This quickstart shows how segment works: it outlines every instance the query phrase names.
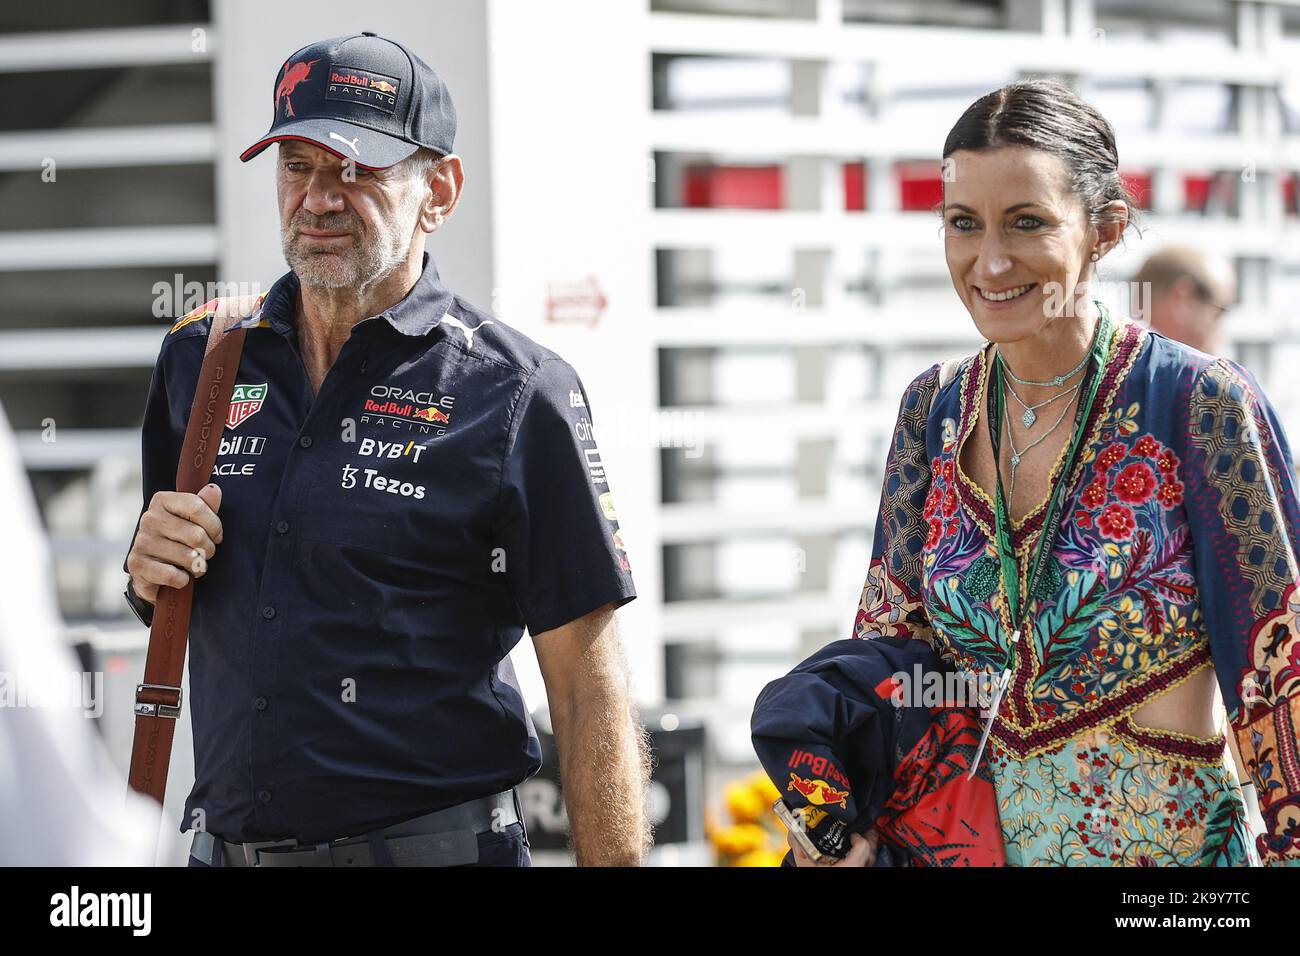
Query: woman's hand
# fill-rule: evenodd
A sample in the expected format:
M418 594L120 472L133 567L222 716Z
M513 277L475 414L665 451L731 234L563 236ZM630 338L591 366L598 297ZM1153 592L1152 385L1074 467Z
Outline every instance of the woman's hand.
M787 841L792 850L796 866L826 866L869 867L873 865L876 859L879 836L873 826L864 836L856 833L850 834L851 848L843 860L821 863L815 862L796 845L792 834L787 833Z

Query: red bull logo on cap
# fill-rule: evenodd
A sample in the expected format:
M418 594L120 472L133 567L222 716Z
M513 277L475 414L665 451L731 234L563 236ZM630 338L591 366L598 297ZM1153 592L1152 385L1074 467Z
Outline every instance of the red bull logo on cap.
M401 79L351 67L334 66L330 71L324 99L363 104L389 114L394 113Z

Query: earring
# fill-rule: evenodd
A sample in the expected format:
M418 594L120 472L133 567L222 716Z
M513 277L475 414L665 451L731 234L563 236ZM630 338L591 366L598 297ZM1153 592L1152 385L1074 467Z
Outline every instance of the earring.
M435 227L440 227L443 221L443 213L440 211L436 211L434 215Z
M1091 261L1095 262L1099 260L1099 252L1093 251L1090 257Z

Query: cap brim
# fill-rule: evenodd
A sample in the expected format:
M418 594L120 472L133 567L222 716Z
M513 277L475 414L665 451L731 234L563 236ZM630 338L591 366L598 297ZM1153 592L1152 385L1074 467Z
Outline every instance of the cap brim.
M245 163L274 143L287 140L301 141L320 147L345 159L351 160L359 167L370 169L386 168L400 162L416 152L419 146L386 134L339 120L307 118L279 125L240 154L240 160Z

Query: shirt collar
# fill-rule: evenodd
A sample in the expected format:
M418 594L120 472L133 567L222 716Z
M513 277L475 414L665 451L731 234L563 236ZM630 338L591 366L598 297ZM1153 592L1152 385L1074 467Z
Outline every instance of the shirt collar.
M397 331L405 335L416 337L425 335L440 323L453 299L453 293L441 284L436 266L427 251L423 253L421 275L405 297L380 315ZM300 285L296 274L290 271L278 279L269 290L260 307L245 319L226 330L267 326L285 336L296 335L296 307Z

